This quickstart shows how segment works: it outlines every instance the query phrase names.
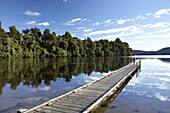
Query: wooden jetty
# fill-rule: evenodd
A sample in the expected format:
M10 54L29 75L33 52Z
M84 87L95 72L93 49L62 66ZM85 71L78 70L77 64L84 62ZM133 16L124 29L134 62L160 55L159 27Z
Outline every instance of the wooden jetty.
M95 81L76 89L58 97L51 100L33 108L28 110L24 111L24 113L80 113L78 112L89 113L94 112L96 108L97 108L103 103L112 95L121 87L129 76L132 76L138 69L141 65L141 61L137 61L136 64L130 64L119 69Z

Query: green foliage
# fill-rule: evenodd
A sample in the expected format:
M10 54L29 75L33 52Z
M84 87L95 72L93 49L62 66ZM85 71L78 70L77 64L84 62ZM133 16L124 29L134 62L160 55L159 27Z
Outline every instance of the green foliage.
M38 57L42 58L49 57L100 57L127 56L132 56L133 54L132 50L126 42L122 42L118 37L115 41L102 40L96 41L93 42L88 36L87 39L82 40L77 38L78 37L72 37L70 33L67 30L64 35L60 36L57 36L55 32L51 33L49 29L45 29L42 35L41 30L37 28L25 29L27 30L22 30L23 34L18 31L14 26L9 27L10 32L5 32L1 27L1 21L0 23L0 57L6 58L29 57Z

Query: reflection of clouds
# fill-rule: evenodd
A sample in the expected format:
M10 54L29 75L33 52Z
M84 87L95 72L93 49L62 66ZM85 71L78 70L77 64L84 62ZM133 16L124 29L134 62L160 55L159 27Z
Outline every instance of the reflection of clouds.
M155 97L162 101L170 101L170 100L167 96L163 96L159 93L157 93L156 92Z
M151 73L151 75L159 75L170 76L170 73L168 72L164 72L162 73Z
M169 85L164 82L160 83L159 84L157 83L141 83L141 85L145 85L149 87L149 88L153 88L153 86L156 86L157 89L170 89L170 85Z
M135 90L132 90L126 89L124 87L123 91L128 92L135 93Z
M154 76L152 75L156 75L160 76L161 75L166 76L170 76L170 73L168 72L167 72L159 73L161 72L157 73L146 73L146 72L142 74L147 75L146 77L149 77L147 76L152 77Z
M156 87L158 89L170 89L170 87L168 86L163 86L165 85Z
M93 81L91 80L84 80L85 83L89 83Z
M69 89L74 89L76 87L72 86L67 86L69 87L65 87L62 89L71 90Z
M136 91L137 95L142 95L146 94L146 91Z
M146 91L138 91L126 89L124 87L123 91L126 92L135 93L140 96L146 94Z
M44 87L39 87L38 90L42 91L46 91L50 90L50 87L46 86Z
M44 97L30 97L25 99L28 103L31 102L38 101Z
M148 70L148 68L144 67L142 67L142 70Z
M163 81L170 82L170 79L166 78L157 78Z
M97 77L91 76L84 76L84 81L85 83L89 83L98 79L102 77L101 76Z
M144 73L143 77L152 78L152 80L154 80L158 81L158 79L160 83L156 82L158 83L141 83L141 84L149 86L151 89L153 85L154 86L158 86L155 88L160 89L170 89L170 85L168 85L168 83L170 80L170 78L165 78L153 76L153 75L157 75L162 76L160 75L165 76L170 76L170 73L166 72L164 73Z
M152 96L151 95L147 95L147 97L151 98Z
M32 92L36 92L38 90L34 89L30 88L32 89L27 89Z
M134 86L141 83L141 80L137 78L133 78L128 84L130 86Z
M159 68L159 70L160 70L164 71L168 69L164 68Z
M105 76L115 71L110 71L107 73L101 73Z
M32 92L42 91L46 91L50 90L50 87L48 86L44 86L46 87L39 87L36 89L37 88L33 88L27 89Z

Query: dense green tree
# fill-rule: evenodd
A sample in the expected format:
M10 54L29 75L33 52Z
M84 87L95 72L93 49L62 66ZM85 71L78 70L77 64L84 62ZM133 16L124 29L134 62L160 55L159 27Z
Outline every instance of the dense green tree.
M26 30L22 30L23 34L18 31L14 26L9 27L9 32L7 33L3 30L1 26L1 21L0 23L0 57L6 58L29 57L81 57L102 57L125 56L129 56L133 55L132 49L130 48L129 47L128 43L124 42L123 42L118 38L114 41L102 40L96 41L92 41L91 38L87 37L88 38L83 40L76 38L78 37L72 37L70 32L65 32L65 34L61 36L57 36L55 32L51 33L49 29L45 29L42 35L41 31L37 27L29 29L27 28Z
M12 38L19 38L20 34L21 35L19 31L14 27L16 26L11 26L10 28L9 26L10 33L9 31L9 36Z

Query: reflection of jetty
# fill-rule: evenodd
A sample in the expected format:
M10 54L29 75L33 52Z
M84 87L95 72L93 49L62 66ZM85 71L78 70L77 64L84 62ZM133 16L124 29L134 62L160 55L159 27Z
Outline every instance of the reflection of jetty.
M51 100L40 105L29 110L25 111L25 113L44 112L51 113L56 112L69 113L82 112L86 113L95 111L96 107L97 108L104 102L120 88L127 80L127 79L135 73L141 65L141 61L139 61L135 64L137 65L131 64L127 65L122 68L117 70L112 73L101 78L93 82L83 86L79 88Z

